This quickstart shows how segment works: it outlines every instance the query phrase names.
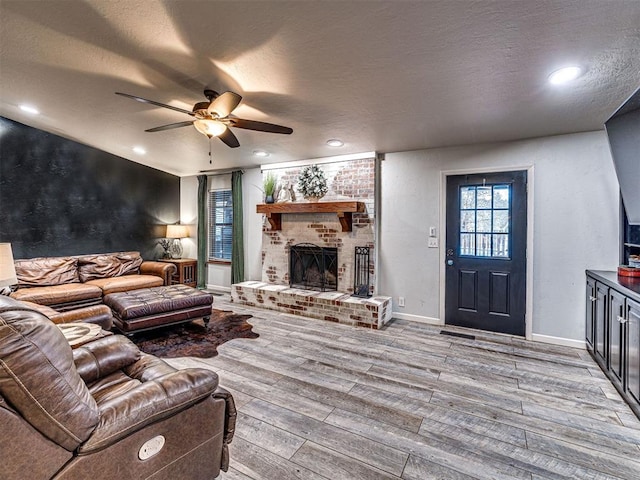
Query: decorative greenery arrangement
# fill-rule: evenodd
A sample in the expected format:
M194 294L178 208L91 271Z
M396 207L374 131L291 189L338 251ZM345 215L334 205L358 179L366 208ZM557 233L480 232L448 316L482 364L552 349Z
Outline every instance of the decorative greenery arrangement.
M311 165L304 168L301 172L298 178L298 189L302 194L305 199L310 200L322 198L328 192L327 181L322 170L321 171L317 165Z
M277 179L276 175L272 172L267 172L263 180L263 188L265 196L273 196L275 193L277 183Z

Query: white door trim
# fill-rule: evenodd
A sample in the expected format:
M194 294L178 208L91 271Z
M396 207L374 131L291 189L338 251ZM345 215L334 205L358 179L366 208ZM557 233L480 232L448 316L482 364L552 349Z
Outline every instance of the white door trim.
M447 208L446 195L447 176L460 175L503 172L527 170L527 238L526 271L526 286L525 339L532 340L533 334L533 278L534 252L533 248L534 206L533 198L534 190L534 165L526 166L491 167L456 170L444 170L440 172L441 177L440 186L440 255L439 280L440 300L439 298L441 324L445 325L445 305L446 271L445 267L446 255L446 214Z

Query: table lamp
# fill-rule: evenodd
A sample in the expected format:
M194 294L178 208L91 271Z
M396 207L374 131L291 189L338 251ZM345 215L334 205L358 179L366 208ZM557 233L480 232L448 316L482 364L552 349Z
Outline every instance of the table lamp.
M8 295L11 291L10 286L17 284L18 282L15 269L11 246L11 243L0 243L0 294Z
M170 246L171 251L170 256L172 258L178 259L182 257L183 251L181 240L183 238L188 238L188 231L187 226L178 224L173 225L167 225L166 238L174 240Z

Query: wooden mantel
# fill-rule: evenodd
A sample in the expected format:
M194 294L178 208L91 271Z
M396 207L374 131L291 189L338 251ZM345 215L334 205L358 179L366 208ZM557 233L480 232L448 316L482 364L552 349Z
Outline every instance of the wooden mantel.
M365 203L357 201L337 201L333 202L307 202L297 203L293 202L266 204L257 204L257 213L262 213L266 215L272 230L281 230L281 214L306 213L336 213L342 227L342 232L348 232L352 231L352 214L357 212L361 213L365 211Z

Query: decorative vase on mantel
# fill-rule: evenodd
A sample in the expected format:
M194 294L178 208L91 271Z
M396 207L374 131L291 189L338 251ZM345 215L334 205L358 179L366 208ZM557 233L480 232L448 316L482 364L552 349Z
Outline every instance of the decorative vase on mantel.
M265 196L265 204L274 204L274 196L276 191L277 183L277 176L272 172L270 171L266 173L263 179L263 189Z
M315 196L306 196L305 199L308 202L317 203L323 197Z

